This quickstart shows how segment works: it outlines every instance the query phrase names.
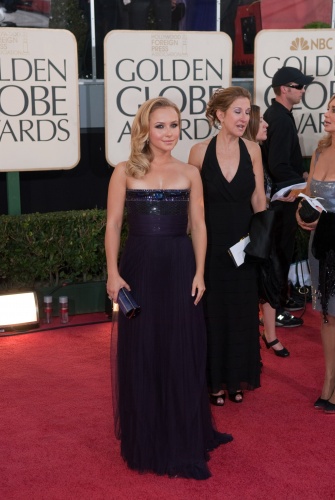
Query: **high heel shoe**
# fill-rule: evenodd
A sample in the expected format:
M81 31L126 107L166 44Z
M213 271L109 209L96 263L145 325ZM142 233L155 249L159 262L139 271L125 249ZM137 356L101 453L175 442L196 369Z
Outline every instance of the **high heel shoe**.
M330 402L331 401L327 401L324 408L324 412L327 414L335 414L335 404Z
M243 391L237 391L233 393L228 393L229 400L236 403L242 403L243 401Z
M324 399L320 397L315 401L314 406L314 408L318 410L324 410L328 401L327 399Z
M279 341L280 340L276 339L270 342L268 342L264 334L261 336L267 348L268 349L272 348L272 350L275 354L276 356L281 357L286 357L290 355L289 351L284 347L282 349L278 350L273 349L273 346L279 343Z
M219 406L224 406L225 402L225 393L223 393L218 395L210 394L209 395L210 402L212 405ZM222 399L222 402L219 402L220 399Z

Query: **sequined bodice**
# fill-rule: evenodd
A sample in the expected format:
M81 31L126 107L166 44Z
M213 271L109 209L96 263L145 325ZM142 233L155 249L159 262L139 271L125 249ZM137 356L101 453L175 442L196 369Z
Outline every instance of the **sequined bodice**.
M129 231L129 235L185 235L188 221L188 210L190 190L186 189L171 190L167 189L162 190L142 189L127 189L126 194L126 203Z
M311 195L314 197L324 198L320 200L320 201L324 207L327 211L335 212L335 181L320 181L312 178L310 186Z
M190 190L161 190L127 189L126 194L126 203L128 214L134 213L152 215L179 215L187 213L188 208L189 196Z

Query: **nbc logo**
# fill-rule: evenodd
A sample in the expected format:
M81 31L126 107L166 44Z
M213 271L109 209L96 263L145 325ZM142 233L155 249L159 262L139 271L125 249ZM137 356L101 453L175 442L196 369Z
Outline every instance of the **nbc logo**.
M328 49L332 50L333 46L333 38L321 38L311 39L309 43L304 37L297 37L291 41L290 50L293 51L304 50L302 51L313 50L323 50Z
M290 50L309 50L310 47L309 46L308 42L302 37L296 37L291 43Z

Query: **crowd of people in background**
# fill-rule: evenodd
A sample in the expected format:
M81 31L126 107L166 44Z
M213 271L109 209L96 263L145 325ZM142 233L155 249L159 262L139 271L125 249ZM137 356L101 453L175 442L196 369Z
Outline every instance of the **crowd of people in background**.
M216 0L95 0L94 6L96 42L97 78L103 78L103 40L108 32L115 29L128 30L152 30L177 31L181 30L190 31L216 31L217 27L216 19L217 13ZM251 2L251 0L221 0L220 25L220 30L228 34L234 45L235 33L235 20L238 6ZM87 24L87 37L85 53L81 57L83 62L80 71L80 78L92 78L92 63L90 51L91 43L90 21L91 23L90 0L78 0L79 9L82 11Z

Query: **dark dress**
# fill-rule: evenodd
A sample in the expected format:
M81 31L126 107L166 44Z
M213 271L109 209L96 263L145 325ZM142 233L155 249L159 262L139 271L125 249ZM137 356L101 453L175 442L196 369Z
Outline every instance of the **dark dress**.
M186 233L188 217L189 190L127 190L126 200L129 234L120 264L120 274L131 287L134 296L141 307L140 315L129 320L119 313L117 352L117 369L118 383L115 420L117 437L121 439L121 453L130 468L143 472L150 471L161 474L206 480L210 475L207 465L208 452L223 443L231 441L232 437L218 432L213 428L209 406L206 382L206 335L202 303L195 306L191 291L195 270L195 262L192 244Z
M231 393L243 389L253 389L260 386L260 357L258 311L258 295L256 271L254 265L246 262L236 269L227 249L248 234L252 214L251 197L255 187L255 181L251 159L243 140L239 139L240 153L240 162L235 177L229 182L224 178L216 156L216 136L209 143L205 156L201 173L204 189L205 211L208 239L205 273L206 292L204 296L205 316L207 327L208 345L207 350L208 354L207 369L209 390L214 393L226 388Z

